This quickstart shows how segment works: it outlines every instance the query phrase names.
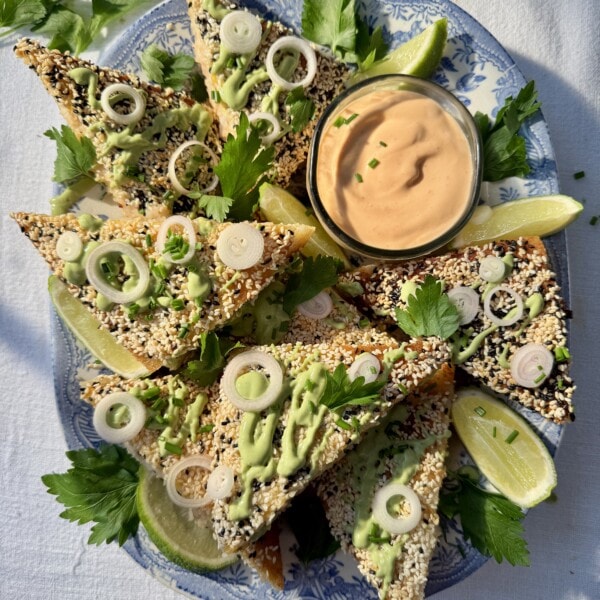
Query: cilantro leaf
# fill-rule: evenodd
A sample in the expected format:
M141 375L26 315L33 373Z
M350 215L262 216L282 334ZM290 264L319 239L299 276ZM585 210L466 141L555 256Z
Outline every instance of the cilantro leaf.
M525 515L521 509L503 496L485 491L465 475L453 474L452 478L457 480L459 484L450 490L444 487L440 499L440 509L449 519L459 513L465 538L471 541L474 547L486 556L492 556L499 564L504 559L513 565L530 566L529 555L526 542L523 537L523 528L521 522Z
M35 23L41 20L46 16L47 10L43 0L0 0L0 28L6 28L17 29L17 28Z
M316 258L308 257L303 260L300 270L293 272L290 276L286 285L286 289L283 298L283 308L288 315L292 315L298 305L312 298L326 288L331 287L337 283L338 276L338 272L340 265L339 261L333 258L322 255L318 255Z
M488 181L496 181L513 176L523 176L530 172L530 168L527 162L525 140L518 132L523 123L529 118L537 113L541 106L537 99L537 92L532 80L520 91L516 98L511 97L507 98L503 107L499 111L493 126L487 116L479 112L475 116L475 120L481 135L483 143L484 159L483 163L484 167L483 180Z
M191 198L197 199L197 204L199 208L203 209L205 215L209 218L222 223L226 218L229 211L233 203L231 198L220 196L213 196L194 192L187 195Z
M223 196L234 200L229 215L233 220L244 220L250 218L258 202L258 187L265 181L267 172L271 168L275 151L273 147L264 148L261 144L260 132L256 128L251 128L246 114L241 112L239 125L236 130L236 135L229 135L223 147L220 162L213 168L219 178Z
M314 116L315 106L313 101L305 97L303 87L297 87L290 92L286 98L285 103L289 108L289 112L291 119L291 127L294 132L300 132Z
M195 381L202 386L208 386L215 382L222 372L225 365L225 358L229 352L236 348L242 347L242 345L226 338L219 338L217 334L212 332L201 333L200 343L201 347L200 352L200 359L189 361L184 370L184 376Z
M379 26L371 32L366 21L357 15L356 19L357 31L355 54L358 65L360 70L366 70L373 65L375 61L380 60L386 56L389 48L383 37L383 29Z
M152 44L145 49L141 56L141 66L149 79L163 86L167 86L180 91L188 81L196 67L195 59L192 56L184 54L170 54L155 44Z
M73 466L65 473L43 475L42 480L50 494L57 495L57 500L67 508L60 516L71 521L82 524L94 521L88 543L92 544L109 543L116 540L121 545L131 536L135 535L139 522L136 506L136 494L139 465L125 450L115 445L102 446L100 450L88 449L74 450L66 453Z
M423 284L416 288L415 293L409 295L406 310L396 308L396 319L401 329L411 337L436 336L446 340L458 329L460 317L458 311L447 295L443 293L443 284L432 276L428 274Z
M321 0L304 0L302 19L302 32L304 37L316 43L329 47L334 53L343 58L347 52L354 53L355 51L357 29L355 15L355 0L329 0L325 2Z
M59 3L54 3L51 7L43 21L33 26L32 29L37 34L45 34L51 38L48 44L49 48L58 50L62 52L72 52L77 54L83 51L91 42L91 38L87 27L83 17L78 13Z
M328 407L332 411L349 406L369 405L379 398L379 393L386 383L384 380L376 380L365 385L365 378L360 376L351 381L348 375L347 370L344 364L340 363L335 369L333 374L326 372L326 383L321 399L321 403Z
M89 176L89 172L96 162L96 152L93 144L91 140L84 137L78 138L72 130L68 126L62 125L60 131L55 128L50 129L44 133L45 136L55 141L57 145L57 157L54 164L55 170L53 180L59 182L63 182L76 179L82 176Z

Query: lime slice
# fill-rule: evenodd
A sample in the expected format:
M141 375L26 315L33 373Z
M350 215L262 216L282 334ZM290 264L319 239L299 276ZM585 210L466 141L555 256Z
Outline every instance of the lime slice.
M86 346L94 356L110 369L121 376L129 379L147 376L151 371L127 350L118 344L110 333L104 329L94 316L88 312L84 305L70 293L66 285L56 276L52 274L48 281L48 288L51 299L58 314L80 342Z
M425 78L431 77L441 60L447 41L447 19L443 18L436 21L419 34L389 53L386 57L376 62L366 70L356 73L352 78L352 84L364 79L385 74L405 74Z
M314 215L310 214L301 202L288 192L272 184L264 183L259 190L259 203L260 211L264 219L275 223L294 224L302 224L315 227L315 231L308 242L301 251L304 255L315 257L321 254L330 256L343 261L345 265L349 267L348 259L340 248L325 231Z
M196 572L204 572L218 570L236 562L238 558L234 555L226 555L220 552L213 537L211 528L199 524L195 521L188 518L189 509L181 509L173 504L169 498L163 480L142 468L137 492L136 503L139 517L151 540L164 555L169 560L188 570Z
M478 207L471 219L451 243L452 247L456 248L473 244L479 244L500 239L513 239L523 236L535 236L542 237L551 235L563 229L577 218L583 209L583 205L571 197L558 194L517 199L491 207L485 206Z
M456 430L462 442L478 467L488 480L503 494L514 503L525 508L532 507L549 497L557 482L556 472L553 461L545 445L524 419L518 415L502 402L476 389L460 390L452 407L452 419Z

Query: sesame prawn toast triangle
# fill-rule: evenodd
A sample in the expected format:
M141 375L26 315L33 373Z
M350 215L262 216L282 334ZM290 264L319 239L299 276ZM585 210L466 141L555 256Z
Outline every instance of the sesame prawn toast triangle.
M501 241L459 249L443 255L408 261L396 266L370 266L361 268L346 278L347 283L353 282L361 285L354 299L372 314L394 322L394 312L397 308L406 309L406 301L400 297L402 288L407 282L422 282L427 275L443 280L447 291L460 286L469 287L477 291L480 297L474 320L460 327L453 339L453 362L485 386L516 401L558 423L565 423L574 419L572 400L575 387L569 373L568 350L565 358L561 350L567 347L566 309L543 242L538 238L520 238L519 240ZM544 346L555 356L550 373L540 369L539 377L528 388L518 384L511 373L511 363L517 351L530 343ZM497 283L487 283L480 275L481 264L488 257L496 257L504 262L503 275ZM508 296L513 295L523 303L523 316L512 325L507 326L495 324L484 309L486 295L493 313L499 318L508 317L516 301ZM497 284L504 287L493 292Z
M204 142L216 155L220 155L222 146L210 106L198 103L185 93L163 88L143 81L135 75L100 67L86 60L43 47L39 42L23 38L15 46L15 54L35 71L47 90L55 99L63 117L78 137L90 138L95 148L97 160L91 171L95 180L107 186L117 203L131 212L169 214L175 200L177 211L188 210L188 206L177 200L178 195L168 176L169 158L182 143L192 140ZM103 109L100 102L102 92L111 84L124 84L141 93L145 101L144 114L138 122L129 125L116 123ZM203 166L187 185L192 186L194 182L202 189L213 176Z
M245 304L254 300L276 275L292 261L295 254L308 240L314 229L301 225L283 225L268 223L253 223L249 226L259 231L264 243L262 254L252 267L237 270L223 263L217 248L221 233L240 224L218 223L201 218L188 221L195 230L195 252L184 265L165 262L165 253L158 250L158 233L165 222L164 218L149 219L139 216L131 219L102 221L95 219L93 228L73 214L53 216L24 213L17 213L12 215L56 275L66 283L71 294L80 300L104 329L152 371L163 365L168 366L198 346L200 334L221 326L234 317ZM88 262L86 254L100 245L124 241L150 279L142 297L127 304L112 303L88 281L83 262ZM65 232L81 240L82 250L76 261L64 261L57 253L57 242ZM127 264L101 259L98 263L99 278L106 283L104 269L118 271L112 275L114 282L129 277ZM140 276L136 266L133 273ZM133 275L123 285L133 280Z
M260 412L242 411L229 400L227 388L221 385L221 401L217 410L215 432L223 442L218 458L219 463L230 467L236 475L233 492L230 498L214 502L212 517L218 544L225 552L236 553L265 533L279 514L283 512L293 498L318 476L333 465L357 442L368 429L376 425L392 406L449 360L449 347L438 338L412 340L400 348L397 341L386 334L369 329L340 335L336 344L286 344L258 347L258 351L276 359L283 367L286 384L278 401ZM336 384L340 376L348 382L346 370L363 353L371 353L384 366L384 379L375 391L354 391L365 400L344 404L355 396L351 393L338 395L336 390L348 389L346 385Z
M342 549L355 557L360 571L377 590L381 599L400 600L418 600L423 599L429 564L439 533L439 517L437 511L440 490L445 474L444 465L450 426L449 410L454 388L454 375L452 367L445 365L427 383L420 386L404 402L393 407L381 424L368 432L359 446L348 454L335 469L327 473L316 482L315 489L324 506L332 534L340 542ZM395 484L406 485L416 494L421 511L421 515L414 527L405 533L390 533L380 526L373 514L375 493L384 493L387 486Z
M275 150L275 167L272 177L274 183L286 188L293 178L305 165L309 146L316 122L328 104L342 91L351 71L348 66L329 55L315 50L317 64L315 77L304 89L299 101L308 100L314 108L314 113L308 121L297 128L291 119L290 105L293 101L293 96L301 90L300 86L293 91L287 91L271 81L265 67L265 62L270 46L283 37L294 35L293 31L280 22L257 17L262 29L262 38L256 51L251 54L249 61L246 55L228 54L222 43L220 31L221 21L226 14L241 8L237 3L226 0L213 2L202 0L191 0L188 4L194 43L194 54L204 76L208 93L219 122L221 134L224 138L233 132L238 123L240 110L249 113L271 113L281 123L282 133L273 143ZM304 76L305 62L302 58L302 65L294 77L299 80ZM230 100L235 91L236 102Z

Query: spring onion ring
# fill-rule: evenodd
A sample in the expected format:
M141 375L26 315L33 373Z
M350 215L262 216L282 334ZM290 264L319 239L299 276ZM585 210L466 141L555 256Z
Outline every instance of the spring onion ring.
M233 488L234 480L234 474L232 469L226 465L218 465L211 473L208 479L206 495L213 500L219 500L229 497Z
M459 325L465 325L471 322L476 317L479 310L479 304L480 298L478 293L472 288L464 286L457 286L447 292L448 297L457 309L460 317Z
M386 531L391 534L396 535L407 533L416 527L420 522L422 513L420 500L414 491L406 485L394 483L391 483L379 489L375 494L372 507L373 515L374 520ZM388 509L388 501L395 496L402 496L408 504L410 508L410 513L406 516L393 516Z
M222 392L231 403L242 411L253 412L258 412L268 407L278 399L281 393L283 385L283 371L277 360L271 355L258 350L250 350L237 355L230 360L223 373L220 386ZM263 394L254 399L248 399L239 394L236 387L236 381L241 372L250 370L256 367L264 369L269 379L269 386Z
M364 352L357 357L349 368L348 371L348 376L351 381L353 381L360 376L364 377L364 383L366 384L374 382L380 373L381 369L381 365L379 359L373 354L368 352Z
M263 120L268 122L272 125L272 129L270 133L261 137L261 141L263 145L268 146L272 144L278 137L281 131L281 126L278 119L273 114L265 112L255 112L249 115L249 122L252 123Z
M258 18L249 12L242 10L234 10L226 15L222 20L220 26L220 40L224 48L230 53L242 55L252 53L257 49L261 41L262 35L262 27Z
M484 312L493 324L500 326L508 326L512 325L521 319L523 315L523 301L519 294L510 287L505 285L498 285L491 289L485 298L484 303ZM497 293L502 291L508 293L515 301L514 315L509 316L511 311L505 317L501 318L497 317L491 310L491 300Z
M269 49L265 61L265 65L272 82L282 88L283 90L290 91L298 87L305 87L309 85L315 77L317 70L317 61L315 52L311 46L304 40L295 36L285 36L274 42ZM274 59L277 51L288 49L300 52L304 57L306 61L306 68L307 72L304 78L297 82L289 81L281 77L277 71L274 63Z
M147 290L150 279L149 267L144 258L139 251L129 244L121 241L109 241L98 246L89 253L85 266L85 270L88 281L97 291L105 296L109 301L120 304L125 304L134 302L143 296ZM102 273L101 264L101 259L111 254L118 254L128 257L132 262L138 273L138 281L134 288L126 292L116 289L107 281Z
M100 100L101 106L104 111L111 120L120 125L129 125L134 124L141 120L144 115L146 106L146 101L144 95L138 90L128 84L116 83L108 86L103 90ZM127 114L121 114L114 110L110 102L111 96L116 94L122 94L131 98L135 105L133 111Z
M263 258L264 248L264 239L260 231L248 223L234 223L226 227L220 234L217 240L216 248L218 256L225 265L237 270L242 270L250 268L257 264Z
M326 318L331 312L333 308L333 302L329 294L324 291L322 291L309 300L298 305L298 311L307 318L318 320Z
M172 502L177 505L186 508L197 508L205 506L211 503L214 500L206 494L200 498L185 498L177 491L176 483L178 475L184 470L192 468L199 468L211 471L211 459L203 455L192 455L179 460L169 471L165 480L165 484L167 493Z
M80 257L83 251L83 242L77 233L72 231L64 231L59 237L56 243L56 252L59 258L68 262L77 261Z
M103 397L95 407L93 417L93 424L99 436L108 443L120 444L128 441L137 436L144 426L146 419L146 407L138 398L127 392L116 392ZM123 405L129 410L129 420L127 424L119 428L111 427L107 421L107 417L110 410L117 405Z
M196 244L196 233L192 221L188 218L181 215L172 215L164 220L159 229L156 242L156 248L163 256L166 261L175 264L184 264L190 261L195 254ZM185 255L179 259L173 259L169 252L164 252L165 244L167 240L169 229L175 225L180 225L187 238L187 242L189 246Z
M518 385L528 388L537 388L550 376L554 363L554 357L552 353L545 345L537 343L528 343L517 350L510 359L510 368L512 377Z
M480 261L479 271L479 275L484 281L492 283L498 283L504 279L506 272L506 264L499 257L492 255L488 255Z
M188 140L180 145L173 153L170 158L168 166L168 176L175 190L182 195L189 195L193 191L185 188L178 179L176 172L176 163L182 153L187 149L193 146L201 146L209 156L214 166L220 161L215 153L205 144L196 140ZM219 180L217 175L213 173L213 178L203 189L193 190L194 193L206 193L212 191L217 187Z

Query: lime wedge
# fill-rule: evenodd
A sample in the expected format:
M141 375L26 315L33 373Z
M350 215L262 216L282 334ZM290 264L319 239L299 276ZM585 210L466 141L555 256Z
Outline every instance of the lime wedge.
M302 224L315 227L315 231L306 245L300 251L307 256L327 255L343 261L348 268L350 263L341 249L331 238L319 222L298 199L283 189L269 183L265 183L260 186L259 193L259 208L264 219L275 223L294 224Z
M458 435L479 469L498 490L514 503L525 508L532 507L549 497L557 482L556 472L553 461L545 445L524 419L518 415L502 402L478 390L469 388L460 391L452 407L452 419Z
M382 59L374 63L371 67L354 75L351 81L355 83L364 79L385 74L405 74L425 78L431 77L441 60L447 41L447 19L443 18L436 21L419 34L395 49Z
M213 537L211 528L201 525L187 517L188 509L181 509L173 504L167 494L163 480L142 468L137 490L136 503L139 517L151 540L164 555L169 560L188 570L196 572L204 572L218 570L236 562L238 558L234 555L227 555L220 552Z
M571 197L559 194L524 198L506 202L493 207L479 206L471 219L450 244L454 248L501 239L513 239L523 236L535 236L542 237L551 235L563 229L577 218L583 209L583 205Z
M86 346L94 356L110 369L121 376L129 379L147 376L151 371L127 350L118 344L109 332L101 328L101 324L90 314L82 303L70 293L66 285L56 276L52 274L48 281L48 288L51 299L58 314L80 342Z

